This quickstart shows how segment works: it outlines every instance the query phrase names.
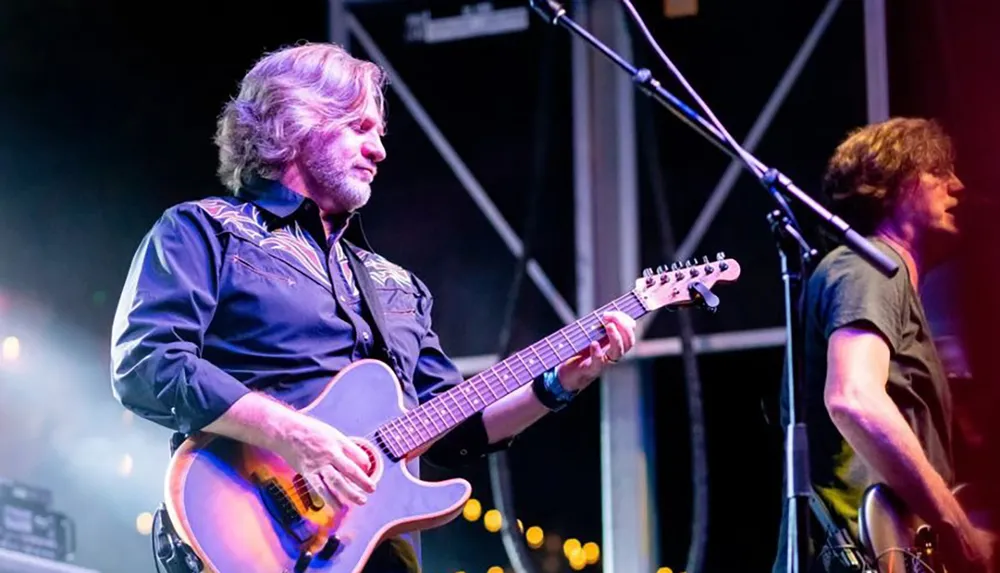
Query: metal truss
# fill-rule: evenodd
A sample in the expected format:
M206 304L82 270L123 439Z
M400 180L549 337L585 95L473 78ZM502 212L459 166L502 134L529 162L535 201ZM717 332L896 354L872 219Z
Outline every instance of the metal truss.
M638 273L638 228L633 101L635 90L627 78L574 38L572 57L577 293L576 311L560 296L536 261L529 262L528 274L564 324L595 308L598 302L632 285ZM645 415L637 360L680 354L680 341L676 337L640 341L630 359L607 372L601 383L601 424L603 563L604 573L629 573L655 570L656 512L649 510L656 478L648 458L651 438L642 424ZM369 3L374 0L330 0L329 39L348 48L353 37L390 75L397 94L516 258L522 254L523 245L482 188L370 36L350 12L351 3ZM868 121L878 121L888 117L888 83L884 0L864 0ZM742 145L753 153L841 4L841 0L829 0L759 114ZM578 0L572 4L573 17L627 58L630 50L620 4L614 0ZM779 327L696 336L695 351L701 353L731 351L784 345L784 328ZM739 165L730 163L678 250L678 260L691 257L741 174ZM502 357L483 355L454 358L464 374L470 375L495 364Z
M350 13L349 6L354 3L366 3L372 0L330 0L330 40L347 46L352 37L393 77L392 85L404 104L516 258L522 253L523 244L467 167L365 29ZM884 0L864 0L868 121L879 121L888 118L888 80ZM842 0L829 0L762 109L742 144L748 151L753 152L771 124L840 6ZM583 312L595 307L595 301L580 293L593 292L594 262L590 253L577 247L578 311L574 310L558 292L535 259L528 262L528 274L564 324L571 322ZM693 254L729 196L741 173L741 165L735 159L726 169L678 249L677 258L682 261ZM712 351L731 351L783 345L784 339L780 327L727 332L713 337L719 342L711 346ZM638 354L646 359L677 354L677 343L671 339L641 341ZM577 243L586 242L592 205L576 201ZM472 367L483 363L483 355L457 358L458 363ZM575 156L590 157L587 144L576 138ZM581 68L574 63L574 94L582 90L579 80ZM586 184L579 174L582 161L575 161L577 186ZM653 321L647 319L640 327L640 339L643 329ZM621 287L628 286L635 277L628 277ZM581 128L574 112L576 132Z

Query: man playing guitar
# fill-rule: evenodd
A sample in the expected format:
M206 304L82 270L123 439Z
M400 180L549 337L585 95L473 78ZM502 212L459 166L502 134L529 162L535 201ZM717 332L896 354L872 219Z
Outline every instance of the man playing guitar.
M114 394L126 408L183 436L210 433L271 451L285 460L331 507L363 506L375 490L369 454L337 428L296 411L316 399L332 377L360 359L375 358L390 366L410 407L462 381L461 374L442 349L431 323L432 295L418 277L378 255L348 242L343 236L356 212L368 201L378 164L384 159L383 71L331 44L307 44L272 52L255 64L243 80L238 96L226 105L218 122L219 176L232 195L182 203L167 210L140 244L122 292L113 327L112 365ZM510 445L512 438L550 411L561 408L634 346L634 318L615 310L600 317L607 335L464 422L424 453L423 459L452 466ZM378 547L367 562L365 573L397 573L418 568L416 535L406 534Z
M877 247L900 263L900 273L889 279L844 246L832 250L819 263L807 283L803 298L804 331L803 360L812 483L814 490L836 521L858 540L858 515L863 493L873 483L885 483L916 514L936 530L955 571L986 571L992 554L989 536L975 527L953 494L952 408L950 391L917 292L920 279L952 251L958 230L952 210L958 205L963 185L954 173L951 141L935 122L919 119L895 118L857 130L841 143L830 160L823 184L836 212ZM825 544L824 531L815 525L810 528L816 564ZM783 532L773 573L784 573L787 569L785 536ZM786 511L782 523L783 531L789 518Z

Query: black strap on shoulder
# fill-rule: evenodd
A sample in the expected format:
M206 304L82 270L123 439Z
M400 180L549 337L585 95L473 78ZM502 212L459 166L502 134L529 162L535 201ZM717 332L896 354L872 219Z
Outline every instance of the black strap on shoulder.
M396 352L392 345L392 337L387 335L388 331L385 322L385 315L375 286L366 267L358 254L358 248L347 240L343 240L346 246L344 250L358 285L363 300L373 323L377 345L380 349L387 364L400 376L400 370Z

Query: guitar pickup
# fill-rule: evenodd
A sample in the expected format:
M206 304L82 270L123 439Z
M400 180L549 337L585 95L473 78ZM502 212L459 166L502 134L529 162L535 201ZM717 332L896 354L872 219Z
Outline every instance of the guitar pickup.
M297 509L289 495L273 477L260 475L254 472L253 479L264 505L272 517L291 535L300 543L304 543L313 537L316 533L315 525L304 519Z

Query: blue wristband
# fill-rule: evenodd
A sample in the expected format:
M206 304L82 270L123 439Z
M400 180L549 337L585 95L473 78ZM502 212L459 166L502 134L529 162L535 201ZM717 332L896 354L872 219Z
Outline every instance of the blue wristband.
M576 392L566 390L561 384L555 369L551 369L533 381L532 387L536 396L545 407L552 411L558 411L565 407L576 395Z

